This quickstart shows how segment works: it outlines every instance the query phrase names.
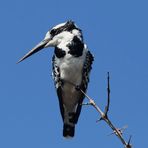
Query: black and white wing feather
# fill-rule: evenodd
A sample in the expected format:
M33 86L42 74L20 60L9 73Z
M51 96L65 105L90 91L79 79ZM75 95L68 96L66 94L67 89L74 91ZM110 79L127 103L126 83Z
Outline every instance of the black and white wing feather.
M57 64L55 58L55 54L52 59L52 65L53 73L52 73L55 85L56 88L59 101L60 111L62 116L63 122L64 120L64 109L62 99L62 82L60 78L60 69Z
M90 51L87 51L86 56L86 57L83 68L82 78L82 82L80 88L85 92L86 92L89 80L89 75L92 68L92 64L94 60L94 58L92 54L91 55ZM81 111L82 103L85 97L83 93L82 95L81 91L79 95L79 100L75 116L75 123L77 123L79 116Z

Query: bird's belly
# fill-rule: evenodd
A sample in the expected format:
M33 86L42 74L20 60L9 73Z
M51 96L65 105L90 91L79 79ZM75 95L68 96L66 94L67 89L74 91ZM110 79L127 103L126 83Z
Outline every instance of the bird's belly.
M75 87L70 85L71 84L65 83L63 87L63 103L67 108L67 110L72 111L74 111L75 107L75 106L78 102L79 98L79 91L76 90Z
M62 88L63 93L62 96L63 105L64 105L67 111L71 112L75 111L77 103L80 98L80 92L75 89L75 86L67 82L70 82L76 85L80 85L82 81L82 79L83 67L85 58L83 56L81 57L76 57L76 58L69 55L66 55L65 57L61 59L61 58L56 61L59 68L60 76L61 79L65 80L63 85Z
M79 59L72 59L66 62L61 63L60 68L60 75L61 79L74 83L76 85L80 85L82 78L82 72L83 62Z

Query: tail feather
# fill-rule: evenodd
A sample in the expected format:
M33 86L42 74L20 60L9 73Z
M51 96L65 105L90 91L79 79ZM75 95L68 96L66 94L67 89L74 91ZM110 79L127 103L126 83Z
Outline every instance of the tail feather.
M65 138L69 138L72 137L70 138L74 137L75 130L75 126L72 126L68 124L64 124L63 129L63 135Z

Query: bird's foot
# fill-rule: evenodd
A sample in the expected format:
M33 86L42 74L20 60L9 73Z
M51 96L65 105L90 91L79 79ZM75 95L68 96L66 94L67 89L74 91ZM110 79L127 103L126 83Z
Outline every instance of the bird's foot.
M76 85L75 88L77 91L80 91L81 87L80 89L80 85Z

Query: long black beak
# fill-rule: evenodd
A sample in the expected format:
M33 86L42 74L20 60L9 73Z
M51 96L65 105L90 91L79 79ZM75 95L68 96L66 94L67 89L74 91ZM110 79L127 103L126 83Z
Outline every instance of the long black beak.
M49 39L44 40L42 41L38 44L31 50L18 61L17 63L19 63L32 55L37 52L44 48L45 48L46 45L49 41Z

